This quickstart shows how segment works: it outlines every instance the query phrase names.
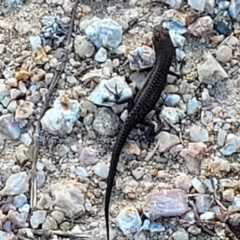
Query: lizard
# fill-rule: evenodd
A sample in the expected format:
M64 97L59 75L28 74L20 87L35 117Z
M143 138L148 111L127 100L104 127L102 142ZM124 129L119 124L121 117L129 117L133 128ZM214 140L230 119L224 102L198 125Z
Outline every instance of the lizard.
M118 134L113 149L107 181L107 186L105 198L105 216L107 236L107 240L111 239L110 238L109 225L109 206L113 184L120 155L122 151L124 145L129 135L133 129L138 124L148 125L151 133L152 134L154 130L154 125L148 122L145 118L151 110L153 110L159 99L167 81L167 77L173 58L175 55L175 48L172 42L169 34L167 30L160 25L156 25L153 30L153 45L155 50L156 56L155 60L154 65L150 73L148 74L147 79L142 89L138 93L134 100L132 99L129 100L128 111L129 113ZM119 94L116 94L115 99L118 104L124 103L119 101Z

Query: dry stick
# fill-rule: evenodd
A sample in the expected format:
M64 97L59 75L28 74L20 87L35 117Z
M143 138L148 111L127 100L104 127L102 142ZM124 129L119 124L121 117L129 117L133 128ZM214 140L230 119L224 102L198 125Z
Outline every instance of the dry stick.
M189 201L190 206L194 209L193 210L195 216L197 220L198 221L204 223L204 221L202 221L199 215L196 207L193 201ZM211 230L207 228L203 225L201 227L203 228L201 229L210 235L210 236L214 236L214 234ZM207 225L207 222L206 223Z
M38 139L40 132L41 128L40 121L48 108L50 99L55 88L61 75L63 72L67 62L68 56L72 47L71 40L75 16L79 0L76 0L74 5L73 5L70 25L68 33L67 42L67 44L65 48L65 53L64 57L62 61L61 68L59 71L55 71L55 74L50 86L47 94L45 100L39 119L38 119L34 134L34 142L32 146L30 148L30 158L32 159L33 165L32 163L31 178L31 189L30 198L31 208L34 209L36 205L37 201L36 194L37 189L36 184L36 167L38 155L39 148L39 144Z

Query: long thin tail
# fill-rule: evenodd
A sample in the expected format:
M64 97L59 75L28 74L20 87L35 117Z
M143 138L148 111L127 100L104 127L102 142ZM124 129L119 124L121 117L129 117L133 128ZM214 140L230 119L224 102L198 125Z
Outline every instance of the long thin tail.
M107 240L111 239L110 238L109 227L109 206L111 195L113 184L114 179L116 172L117 166L122 149L126 141L128 136L130 133L132 129L132 127L125 122L117 137L115 145L113 149L113 153L112 154L110 167L107 182L107 186L105 198L105 217L107 233Z

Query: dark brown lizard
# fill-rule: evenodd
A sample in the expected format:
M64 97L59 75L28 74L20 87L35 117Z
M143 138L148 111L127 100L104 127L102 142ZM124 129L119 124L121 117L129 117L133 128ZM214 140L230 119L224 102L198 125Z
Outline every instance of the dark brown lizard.
M158 101L167 81L167 77L173 58L175 54L175 49L169 35L168 31L159 25L156 25L153 30L153 43L156 55L156 59L153 67L151 71L147 77L147 79L142 89L138 93L134 100L134 104L131 104L128 116L121 129L118 134L113 150L107 183L107 187L105 199L105 215L107 234L107 240L111 239L110 238L109 233L109 206L113 184L117 166L118 161L123 147L130 133L134 127L138 124L142 124L146 125L146 121L145 118L150 111L153 110Z

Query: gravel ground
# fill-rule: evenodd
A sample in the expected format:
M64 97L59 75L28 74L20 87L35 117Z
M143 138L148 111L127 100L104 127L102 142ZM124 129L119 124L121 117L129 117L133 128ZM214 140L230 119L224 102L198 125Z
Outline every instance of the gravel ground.
M114 1L106 2L94 0L89 1L53 0L35 0L31 1L9 0L0 4L0 213L0 239L106 239L106 232L103 206L112 149L119 129L127 115L126 104L118 105L111 102L116 85L122 98L134 95L142 86L155 59L155 53L152 47L151 36L153 26L160 23L168 29L176 50L176 58L171 69L180 76L168 75L168 82L160 100L163 104L159 115L162 122L162 130L150 144L146 139L144 126L137 126L130 135L118 164L118 171L110 205L111 239L172 239L176 240L229 239L240 239L240 184L239 179L240 163L239 159L240 139L239 66L240 0L227 1L201 0L196 1L170 0L151 2L147 0ZM154 111L148 116L158 127L158 113Z

